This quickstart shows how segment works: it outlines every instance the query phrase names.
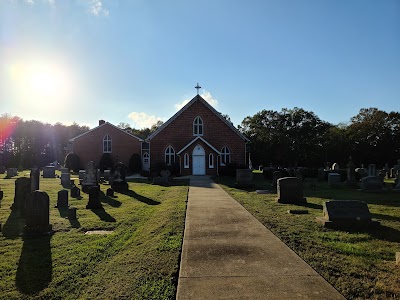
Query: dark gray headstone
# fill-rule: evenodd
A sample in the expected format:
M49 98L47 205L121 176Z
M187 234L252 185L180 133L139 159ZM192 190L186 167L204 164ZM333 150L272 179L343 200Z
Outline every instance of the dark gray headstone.
M40 169L36 167L35 167L33 168L32 168L30 173L31 187L31 191L39 190L40 171Z
M53 166L47 166L43 168L43 178L55 178L55 167Z
M5 174L6 171L6 167L4 166L0 166L0 174Z
M349 185L354 185L352 184L356 183L355 174L355 165L352 159L352 157L349 157L349 161L347 165L347 178L346 183Z
M89 199L88 203L86 206L87 209L101 209L102 207L102 205L100 201L100 190L98 186L90 186L88 189Z
M153 180L153 184L158 185L168 185L169 183L169 178L167 177L154 177Z
M7 178L11 178L12 177L17 176L17 168L8 168L7 171Z
M383 183L380 177L376 176L368 176L361 179L361 190L367 192L377 192L382 191L383 185Z
M79 179L82 180L84 179L86 172L85 170L79 170Z
M296 169L295 172L295 177L302 181L303 181L303 175L301 169Z
M376 176L376 165L374 164L369 164L368 169L368 176Z
M69 187L70 185L71 180L70 177L70 173L62 173L61 176L61 185L64 187Z
M79 198L80 196L80 189L78 187L74 186L71 189L70 194L71 192L71 198Z
M318 174L317 175L318 181L324 181L325 179L325 170L323 168L319 168L318 170Z
M129 188L128 184L125 179L126 177L126 167L121 163L117 163L115 167L115 169L113 181L111 185L112 189L113 189L118 192L124 192L129 190Z
M240 187L247 187L253 185L253 172L249 169L236 169L236 185Z
M58 196L56 208L64 208L69 207L68 200L68 191L66 190L62 190L58 192Z
M361 201L351 200L334 200L330 201L326 201L323 206L323 218L317 218L317 221L321 223L326 227L333 228L341 228L339 227L359 229L358 228L373 226L379 224L378 222L372 220L371 215L368 208L367 203Z
M68 219L71 220L76 220L77 218L76 214L77 208L73 207L74 208L69 208L68 211Z
M301 181L296 177L286 177L278 179L277 184L277 191L278 195L277 202L280 203L285 203L289 204L289 203L293 204L306 203L306 198L303 197L303 186Z
M110 170L104 170L103 177L104 175L104 180L107 181L109 181L111 172Z
M106 191L106 195L110 197L114 197L114 190L112 188L108 188Z
M36 191L29 193L26 203L26 218L25 216L26 224L23 231L28 234L41 234L48 233L53 229L49 222L49 195L45 192L36 190Z
M337 173L329 173L328 176L328 185L331 186L336 186L340 184L341 182L341 175Z
M30 179L25 177L20 177L22 178L17 178L15 181L15 192L14 201L11 208L14 209L18 209L20 210L22 215L25 213L26 201L30 192L31 187L31 183Z
M92 186L97 186L97 182L96 169L95 169L93 161L91 161L86 165L86 169L85 173L84 178L81 184L82 184L82 188L84 192L88 192L89 188Z

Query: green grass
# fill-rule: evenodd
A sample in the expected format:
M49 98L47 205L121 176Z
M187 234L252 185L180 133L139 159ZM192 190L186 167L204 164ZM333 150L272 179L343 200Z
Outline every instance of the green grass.
M281 204L276 203L277 194L256 194L255 189L271 189L271 181L264 180L262 175L255 174L255 187L250 189L238 189L234 187L234 179L225 177L214 179L252 214L291 248L348 299L400 299L400 265L395 265L395 253L400 251L400 193L391 190L380 193L366 193L343 186L335 189L328 187L326 183L321 183L307 179L304 184L304 195L307 199L308 204L304 206ZM326 229L316 222L314 218L322 216L322 204L329 199L346 200L361 200L367 202L373 217L381 222L381 228L360 232L350 232ZM286 212L290 209L307 209L310 214L302 215L291 215Z
M175 295L188 189L188 181L180 181L168 187L153 185L146 181L129 182L129 192L125 194L116 193L117 198L109 198L104 195L109 185L101 185L103 210L93 210L85 209L89 196L81 192L82 200L69 198L70 205L77 208L78 221L70 221L66 218L68 210L54 208L57 201L57 192L62 189L59 179L40 179L40 189L47 192L50 198L50 221L55 232L52 236L31 237L21 236L24 220L19 216L19 212L10 210L14 195L14 179L4 179L0 176L0 188L5 192L0 211L0 222L3 226L0 238L0 299L42 298L57 299L174 299ZM87 230L113 230L111 235L84 235Z

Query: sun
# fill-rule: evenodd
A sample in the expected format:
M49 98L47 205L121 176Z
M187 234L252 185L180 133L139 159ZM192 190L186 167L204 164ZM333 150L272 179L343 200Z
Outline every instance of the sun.
M64 64L53 61L39 60L35 61L24 61L17 64L14 64L11 70L11 76L13 80L13 89L18 97L20 103L25 110L34 109L46 109L50 103L55 103L59 106L68 101L71 95L72 86L71 85L71 77L66 66Z

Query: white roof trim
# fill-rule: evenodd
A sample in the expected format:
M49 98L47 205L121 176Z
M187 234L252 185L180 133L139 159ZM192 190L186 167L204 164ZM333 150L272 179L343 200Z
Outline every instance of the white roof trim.
M184 147L178 152L176 153L179 155L189 147L195 142L198 140L200 140L202 141L209 147L218 154L220 155L222 153L219 151L213 146L203 138L199 136L195 138Z
M138 139L141 142L145 141L144 140L134 135L129 133L122 129L108 122L106 122L96 127L75 137L74 137L69 140L70 142L74 142L77 139L95 130L96 130L101 127L105 126L107 124L130 136L131 137Z
M181 114L192 105L195 101L199 100L204 104L226 124L243 139L248 142L250 140L242 134L239 130L234 127L232 123L227 120L206 101L199 95L197 95L180 110L168 120L164 123L154 132L147 138L147 140L151 140L153 138L167 126L173 121Z

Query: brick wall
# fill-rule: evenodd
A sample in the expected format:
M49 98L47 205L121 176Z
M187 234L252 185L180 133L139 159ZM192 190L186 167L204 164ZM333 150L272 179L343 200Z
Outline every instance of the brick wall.
M81 168L84 168L88 162L92 160L97 167L103 152L103 139L108 134L112 140L112 150L111 155L115 164L117 159L128 166L131 155L135 153L141 155L141 143L138 139L107 123L98 127L74 140L73 145L73 152L77 154L80 158Z

